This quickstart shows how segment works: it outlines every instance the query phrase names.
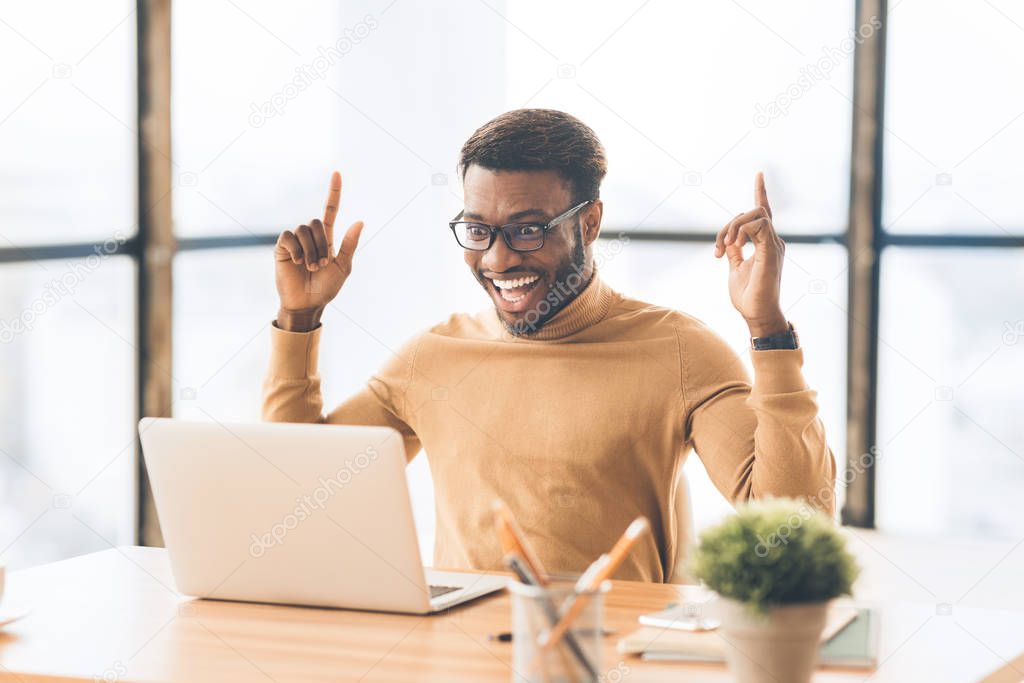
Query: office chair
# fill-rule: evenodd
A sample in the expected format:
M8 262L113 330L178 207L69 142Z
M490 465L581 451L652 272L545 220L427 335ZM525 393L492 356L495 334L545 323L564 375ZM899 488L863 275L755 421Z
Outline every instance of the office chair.
M688 481L682 467L680 467L676 485L676 492L674 506L676 519L677 539L674 568L671 576L667 578L667 583L680 584L697 584L696 580L685 571L695 543L695 534L691 496Z

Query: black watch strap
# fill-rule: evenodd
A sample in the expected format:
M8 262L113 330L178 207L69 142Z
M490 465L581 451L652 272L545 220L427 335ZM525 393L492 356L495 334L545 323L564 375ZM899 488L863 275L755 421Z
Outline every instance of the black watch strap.
M751 338L751 346L753 350L769 350L786 349L791 350L799 348L799 340L792 323L789 323L787 330L773 335L762 337L755 337Z

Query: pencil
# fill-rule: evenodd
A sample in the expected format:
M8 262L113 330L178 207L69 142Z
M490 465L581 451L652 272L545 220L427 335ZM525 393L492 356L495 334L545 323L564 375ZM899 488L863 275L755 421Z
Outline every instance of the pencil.
M548 586L549 578L539 558L530 545L522 529L506 505L500 500L495 500L492 506L494 512L498 536L505 554L513 553L519 555L525 562L541 586Z
M649 529L647 518L640 516L632 522L611 550L594 561L577 582L577 597L566 607L560 620L549 632L540 635L538 643L543 650L547 650L556 645L566 635L572 623L579 615L589 601L591 593L599 589L602 583L609 578L625 559L643 533Z
M507 506L502 500L496 499L492 506L495 516L495 520L498 536L503 548L503 553L518 555L524 562L539 586L546 587L550 584L550 579L539 558L529 543L525 533ZM563 649L559 649L558 654L564 670L569 673L571 680L576 681L575 676L572 672L573 666ZM557 617L551 623L555 623Z

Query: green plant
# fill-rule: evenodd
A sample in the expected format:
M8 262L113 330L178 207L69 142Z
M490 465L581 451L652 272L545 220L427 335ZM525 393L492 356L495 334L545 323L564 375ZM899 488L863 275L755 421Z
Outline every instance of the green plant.
M830 518L812 510L807 503L791 499L768 499L744 504L726 520L700 534L698 547L692 561L691 572L719 595L745 603L755 612L762 613L775 606L825 601L843 595L850 595L853 582L859 574L859 567L846 548L845 540Z

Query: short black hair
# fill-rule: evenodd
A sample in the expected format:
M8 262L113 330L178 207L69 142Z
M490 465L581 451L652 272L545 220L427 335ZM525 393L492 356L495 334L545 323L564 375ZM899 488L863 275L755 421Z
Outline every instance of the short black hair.
M557 110L530 108L513 110L502 114L477 129L463 145L458 166L459 175L464 178L467 168L474 164L495 171L512 171L555 170L568 184L575 203L598 198L601 183L607 171L607 162L604 148L592 129L574 116Z

